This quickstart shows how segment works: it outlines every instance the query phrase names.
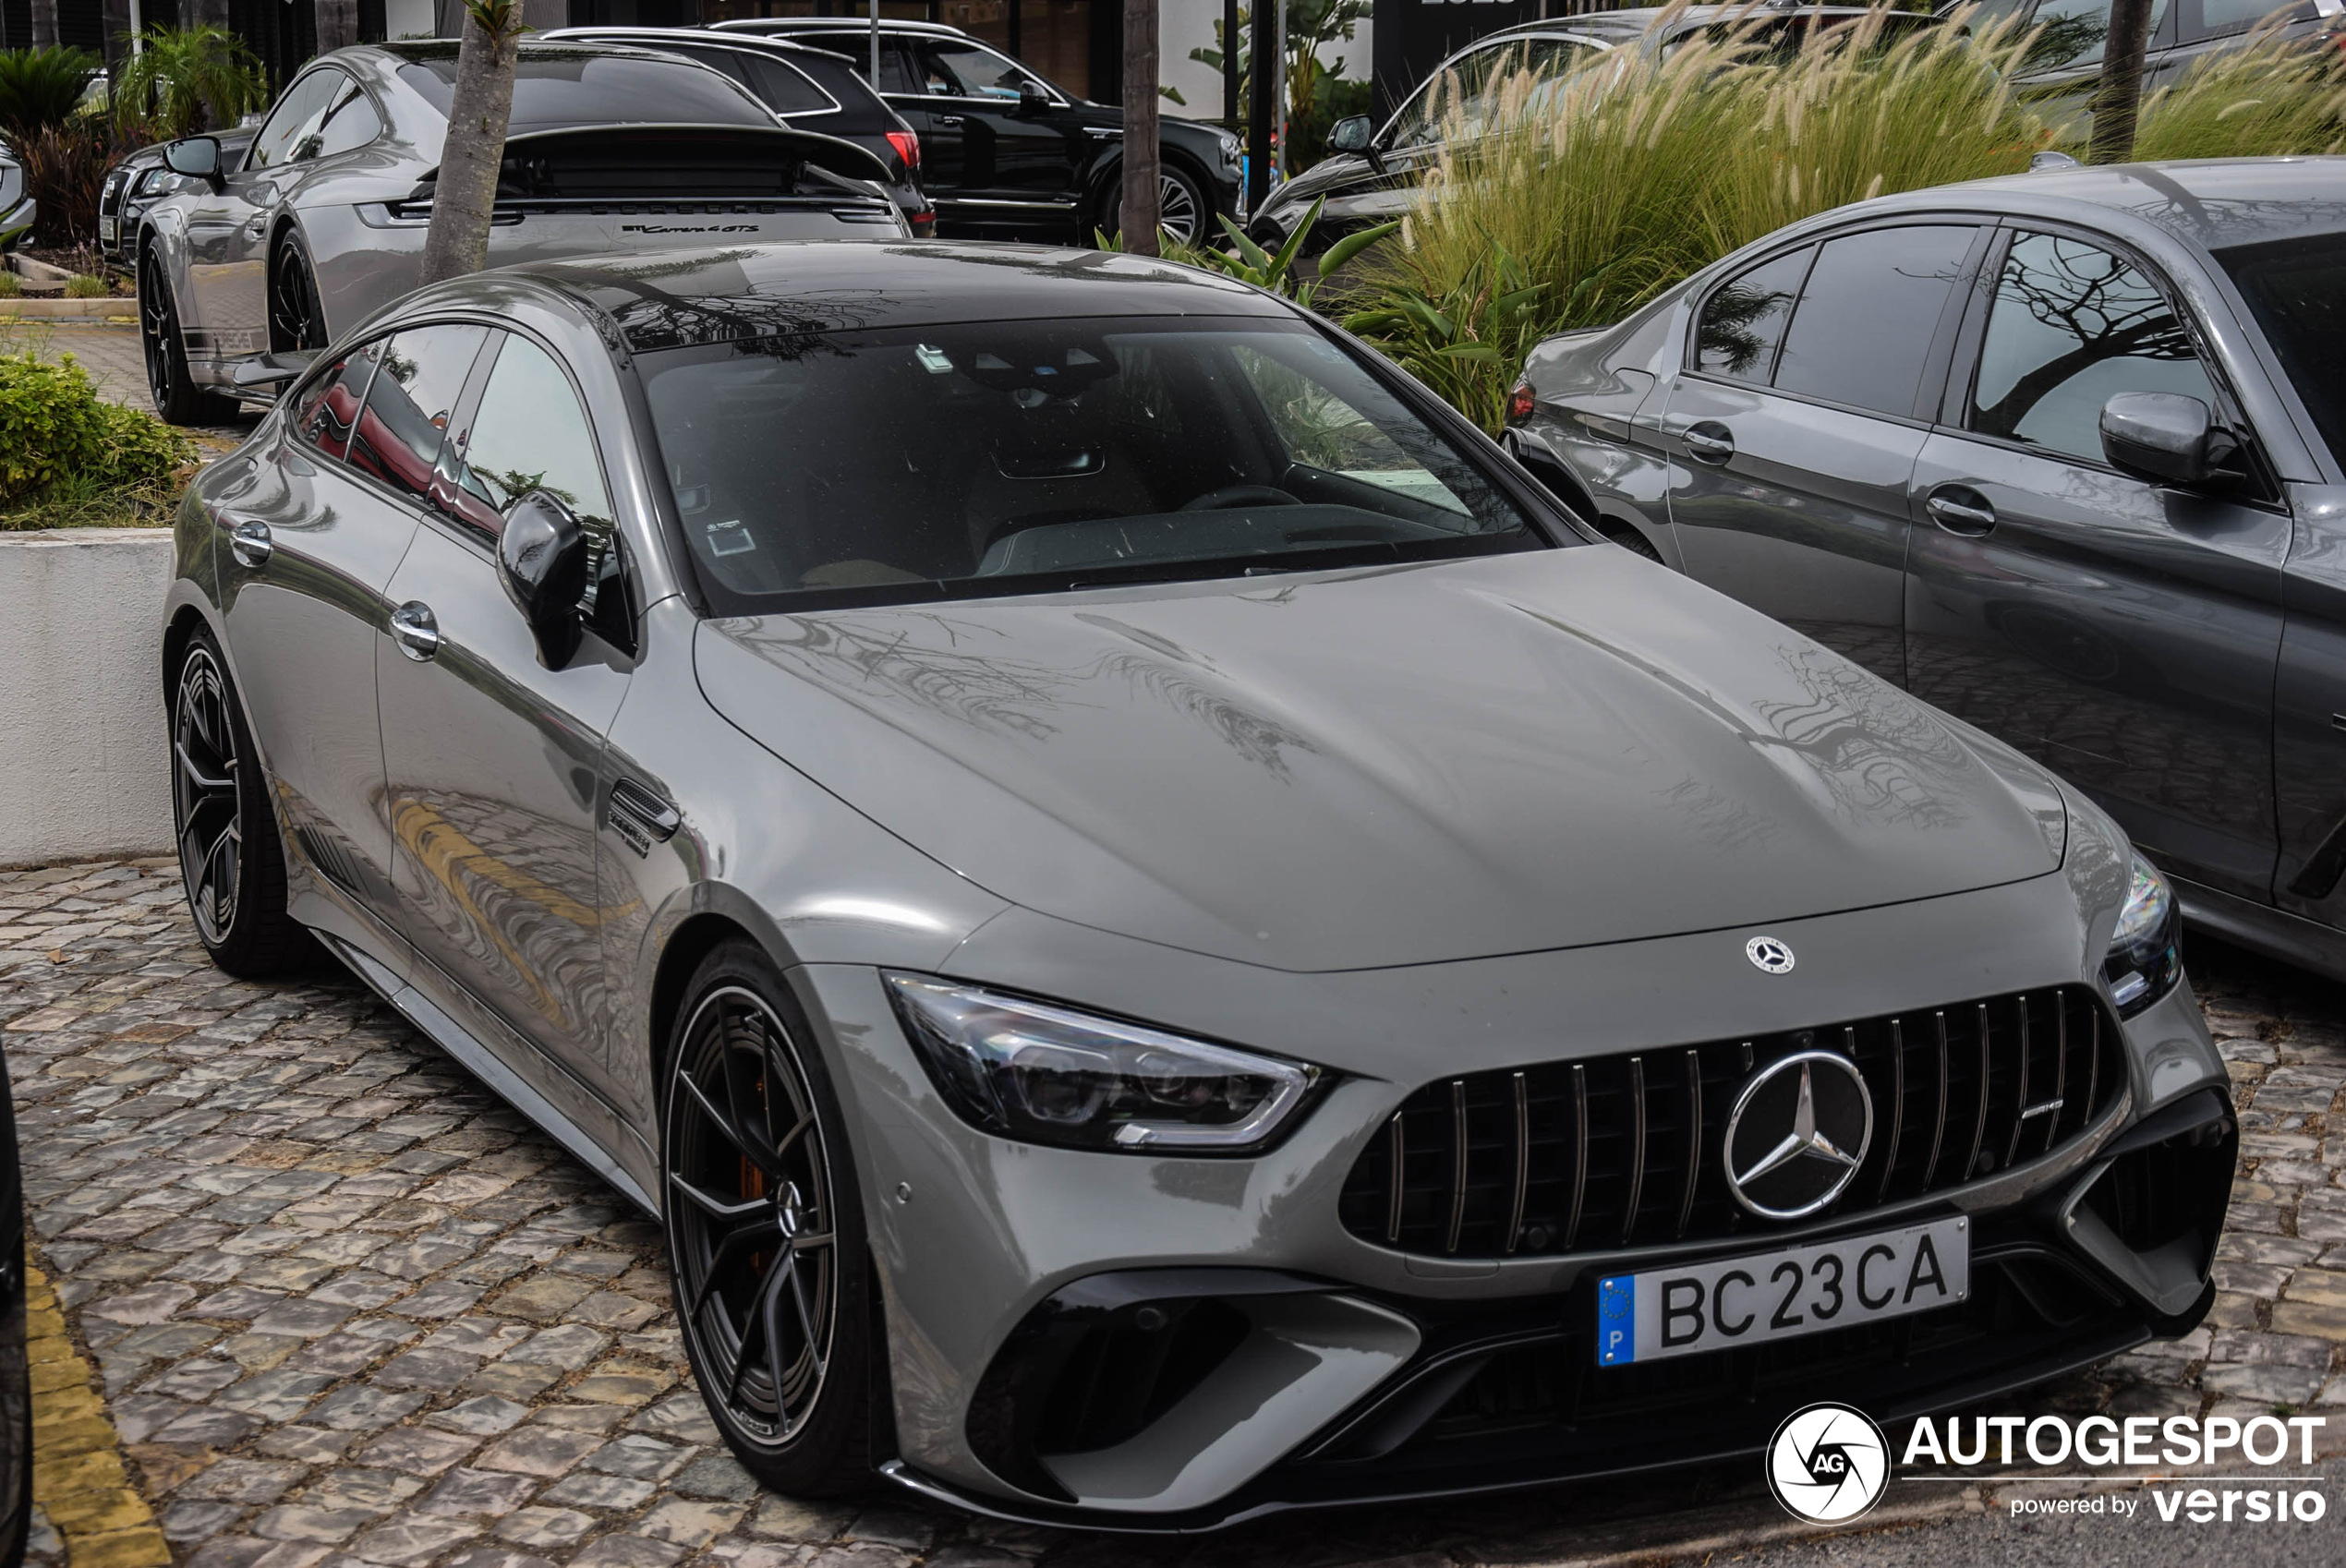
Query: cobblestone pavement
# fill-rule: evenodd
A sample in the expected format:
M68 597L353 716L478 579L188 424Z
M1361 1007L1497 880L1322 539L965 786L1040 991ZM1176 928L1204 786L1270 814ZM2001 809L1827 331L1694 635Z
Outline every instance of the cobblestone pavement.
M0 353L33 352L47 359L69 352L89 373L102 398L151 413L153 407L147 385L140 341L136 326L112 322L60 320L0 323ZM249 433L261 411L259 405L247 404L241 419L224 426L191 428L189 433L197 437L205 460L232 452ZM126 310L136 308L131 302L125 302Z
M1747 1464L1692 1472L1639 1487L1563 1488L1516 1498L1292 1517L1194 1542L1054 1533L962 1518L890 1499L823 1508L761 1494L716 1441L681 1356L657 1229L340 971L285 984L233 982L211 968L192 937L173 866L150 861L0 873L0 1030L18 1099L37 1255L92 1367L128 1466L179 1559L199 1568L504 1568L815 1563L820 1568L1008 1568L1107 1563L1489 1563L1597 1556L1626 1540L1651 1558L1788 1532ZM2245 1155L2212 1320L2180 1343L2143 1350L2028 1396L2030 1410L2262 1414L2277 1404L2327 1407L2346 1429L2346 992L2204 943L2194 973L2238 1079ZM1991 1482L1942 1495L1940 1512L1978 1514ZM58 1538L43 1525L35 1561L58 1562Z

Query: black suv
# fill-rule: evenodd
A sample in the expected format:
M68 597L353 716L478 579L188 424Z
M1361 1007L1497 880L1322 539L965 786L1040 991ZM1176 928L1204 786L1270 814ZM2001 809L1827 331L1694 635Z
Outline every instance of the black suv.
M862 76L833 53L779 40L722 34L700 29L611 26L561 29L542 35L549 39L619 43L678 54L719 71L744 88L788 124L854 142L877 155L892 172L890 191L916 237L930 237L935 232L936 211L921 183L922 144L914 128L877 95Z
M1120 197L1122 115L1119 108L1076 99L1008 55L950 26L882 20L878 90L919 135L923 150L922 183L938 207L938 231L949 236L1084 242L1095 230L1115 231ZM1217 213L1240 214L1240 140L1214 125L1167 116L1160 121L1162 223L1184 243L1218 237ZM852 18L802 17L727 21L717 30L779 37L840 55L869 74L871 24Z

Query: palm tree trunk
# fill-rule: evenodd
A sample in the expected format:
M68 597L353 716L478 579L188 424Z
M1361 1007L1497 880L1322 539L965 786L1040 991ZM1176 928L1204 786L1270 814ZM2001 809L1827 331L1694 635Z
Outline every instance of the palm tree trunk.
M2147 41L2150 30L2153 0L2113 0L2105 44L2100 83L2094 100L2089 161L2098 164L2128 162L2133 154Z
M59 42L58 18L58 0L30 0L30 24L31 44L36 49L53 47Z
M509 122L522 18L520 0L467 0L444 144L418 283L428 283L482 270L486 264L494 199Z
M1159 28L1157 0L1124 0L1122 187L1119 229L1125 251L1152 256L1159 254L1158 236L1161 212L1158 127L1158 78Z
M184 0L181 13L182 26L189 28L211 26L225 30L229 24L229 0Z
M318 52L322 54L357 43L357 0L314 0L315 26Z

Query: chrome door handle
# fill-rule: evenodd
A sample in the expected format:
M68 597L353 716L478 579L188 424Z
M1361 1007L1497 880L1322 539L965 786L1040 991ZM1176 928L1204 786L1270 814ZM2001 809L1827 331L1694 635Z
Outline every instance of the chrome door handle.
M410 601L397 608L390 619L391 633L405 656L418 662L431 659L440 648L441 638L432 609L419 601Z
M1735 454L1735 447L1729 428L1715 421L1700 421L1688 427L1681 435L1691 455L1699 461L1715 464L1727 463Z
M257 520L248 520L237 524L230 530L229 544L232 554L238 562L248 569L259 570L266 564L273 553L273 544L271 531L265 524Z
M961 127L965 123L961 115L932 115L930 117L933 124L941 127Z
M1967 487L1949 484L1932 491L1926 501L1926 511L1940 527L1955 535L1973 537L1983 537L1992 531L1998 520L1991 504L1985 496Z

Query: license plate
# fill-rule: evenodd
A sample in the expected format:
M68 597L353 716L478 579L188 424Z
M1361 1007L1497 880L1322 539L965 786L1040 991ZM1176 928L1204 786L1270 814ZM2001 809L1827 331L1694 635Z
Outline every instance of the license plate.
M1965 1218L1951 1218L1915 1227L1687 1266L1600 1279L1596 1357L1608 1366L1714 1351L1919 1312L1961 1302L1968 1294L1968 1231Z
M101 218L98 226L102 240L107 243L113 243L117 236L119 225L117 218Z

